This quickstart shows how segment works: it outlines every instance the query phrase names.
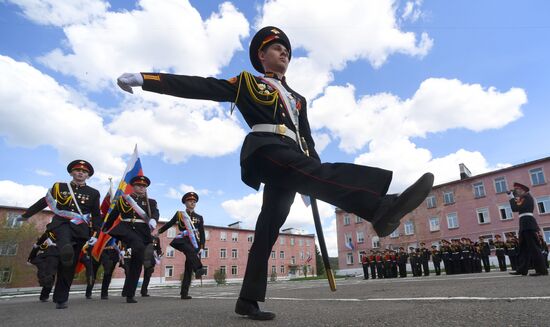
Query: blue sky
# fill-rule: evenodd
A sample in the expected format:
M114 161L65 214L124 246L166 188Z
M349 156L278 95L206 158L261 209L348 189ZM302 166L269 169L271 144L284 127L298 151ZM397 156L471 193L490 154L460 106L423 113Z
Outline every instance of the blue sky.
M32 205L55 181L67 181L66 164L77 157L90 160L98 172L88 183L105 193L109 176L118 181L136 142L140 152L145 174L151 178L150 196L158 200L162 217L168 219L181 207L179 197L188 190L196 190L201 196L197 209L211 225L226 225L238 220L253 228L261 203L261 195L240 182L239 153L241 142L248 131L239 113L229 114L229 104L179 99L138 91L132 97L116 88L115 78L124 72L158 71L229 78L244 70L253 71L246 52L251 37L260 26L277 25L288 34L293 45L293 56L287 76L290 86L308 98L309 117L323 162L352 162L394 170L391 191L398 192L426 170L434 171L437 184L458 178L458 163L464 162L474 174L550 155L545 143L549 120L550 86L548 1L294 1L290 0L221 2L217 1L154 0L129 1L77 0L69 2L50 0L0 0L0 103L0 205ZM309 210L297 198L286 225L314 232ZM336 252L334 209L326 203L320 206L331 254Z

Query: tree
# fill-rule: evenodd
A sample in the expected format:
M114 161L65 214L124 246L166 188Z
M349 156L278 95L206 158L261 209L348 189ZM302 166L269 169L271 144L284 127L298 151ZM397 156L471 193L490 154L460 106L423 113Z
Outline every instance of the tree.
M322 256L316 244L315 248L316 264L316 272L317 276L323 276L325 275L325 271Z

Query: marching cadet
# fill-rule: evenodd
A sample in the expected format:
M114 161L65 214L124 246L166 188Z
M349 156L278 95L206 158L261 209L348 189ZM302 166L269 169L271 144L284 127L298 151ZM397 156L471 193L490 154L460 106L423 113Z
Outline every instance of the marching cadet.
M451 250L450 244L447 240L443 239L440 242L440 249L441 255L443 262L446 275L448 275L452 274L451 252Z
M483 236L480 236L479 239L480 253L480 257L482 261L485 272L490 272L491 268L489 257L491 253L490 245L484 240Z
M129 261L123 288L123 294L126 298L126 303L138 303L135 299L135 293L143 266L148 269L152 263L150 258L154 249L151 245L153 240L151 233L156 227L159 216L159 212L157 206L157 202L147 196L147 187L151 184L150 179L145 176L136 176L129 181L133 189L133 193L129 195L124 195L119 197L105 224L104 229L109 231L110 235L122 241L126 246L127 250L131 249L131 257ZM120 214L121 222L110 230L111 227Z
M510 262L511 268L514 272L517 268L517 264L518 246L518 242L514 235L511 233L507 233L506 236L506 249L505 253L508 257Z
M148 258L152 263L150 267L146 268L144 266L144 272L142 285L141 290L141 297L149 297L148 291L148 287L151 277L154 272L154 269L157 262L162 255L162 251L160 243L160 240L158 236L153 236L153 246L155 252L151 253L152 258Z
M376 262L376 267L378 278L380 279L384 278L385 274L384 266L383 257L380 251L377 251L375 252L376 254L375 258Z
M91 297L93 287L94 287L96 277L100 266L104 267L103 268L103 275L101 289L101 300L108 300L108 290L112 279L112 275L117 264L123 255L119 247L115 238L111 238L107 243L104 248L101 254L99 263L92 256L92 269L93 273L92 282L88 284L86 291L86 298Z
M370 264L368 256L367 256L365 251L361 251L361 260L363 271L365 281L369 279L369 264Z
M175 249L184 253L186 257L184 275L182 280L180 293L181 299L187 300L192 298L188 293L191 282L192 272L195 272L198 279L204 274L203 267L200 257L205 245L205 240L204 221L203 217L195 212L195 208L199 198L198 194L194 192L188 192L182 197L181 201L186 207L185 211L177 211L172 218L172 219L159 229L158 233L161 234L172 226L177 223L178 228L180 232L173 240L170 244Z
M405 250L403 246L399 248L398 256L398 260L399 276L400 277L402 278L407 277L407 261L409 256Z
M495 254L497 258L500 270L501 271L505 271L507 270L505 254L506 250L506 244L501 240L501 236L497 234L496 236L495 234L495 241L493 242L495 249Z
M430 250L425 247L425 243L421 241L420 246L420 261L424 272L424 276L429 276L430 273L429 270Z
M376 258L375 251L371 249L369 257L369 262L372 279L376 279Z
M33 248L30 253L27 261L37 267L37 276L40 286L42 287L39 299L42 302L47 302L55 281L55 278L59 262L59 253L55 243L54 242L55 238L52 232L45 232L37 241L33 246Z
M544 261L536 232L540 230L536 220L533 215L533 212L535 204L527 186L516 182L513 184L514 190L509 192L510 204L513 212L519 212L519 243L518 262L516 271L511 273L515 275L527 275L531 262L535 269L535 273L530 274L530 276L535 276L548 275L548 270Z
M316 151L307 116L306 99L288 86L285 76L292 54L290 41L284 32L277 27L267 26L258 31L252 39L249 50L250 59L255 69L265 75L261 77L244 72L228 80L179 75L154 73L122 74L116 82L123 90L132 93L132 87L141 86L143 90L187 98L210 100L221 102L233 102L252 131L247 135L241 150L241 170L243 182L257 190L264 183L262 208L257 221L254 241L251 248L240 294L235 307L235 313L257 320L270 320L275 318L275 313L261 311L257 303L265 301L268 261L280 228L285 222L297 192L329 203L371 222L377 234L381 237L391 234L400 224L400 219L420 205L429 193L433 184L433 174L427 173L400 195L387 195L393 172L382 169L344 163L322 163Z
M78 256L87 240L90 247L95 244L101 223L99 204L100 198L99 192L86 184L86 180L94 174L93 166L85 160L74 160L66 167L73 180L69 183L55 183L45 196L30 207L19 217L17 221L25 221L35 214L48 206L54 214L52 220L47 226L47 231L53 234L59 253L59 261L53 299L57 309L64 309L68 307L69 291L74 278L75 268L78 262Z
M438 250L436 245L432 245L431 255L433 264L434 266L435 273L439 276L441 274L441 270L440 266L441 262L441 254L440 250Z

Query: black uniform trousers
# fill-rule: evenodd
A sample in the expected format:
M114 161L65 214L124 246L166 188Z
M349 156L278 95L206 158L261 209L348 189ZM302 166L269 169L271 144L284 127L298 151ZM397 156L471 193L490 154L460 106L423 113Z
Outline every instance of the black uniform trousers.
M370 261L370 268L372 279L376 279L376 264L373 260L371 263Z
M45 300L48 299L54 284L55 278L59 263L59 259L58 255L39 255L33 259L32 259L31 263L37 267L37 276L40 286L42 287L40 297L41 300Z
M154 272L155 265L150 266L152 267L144 268L143 276L143 280L141 288L141 295L147 295L148 293L148 286L150 282L150 279L152 275Z
M119 231L117 233L112 235L123 242L127 248L131 248L131 256L126 271L126 276L122 292L125 297L134 297L141 273L143 267L145 247L151 242L150 231L148 226L143 223L138 223L120 222L120 225L116 227ZM144 226L132 226L140 224Z
M504 251L500 252L502 253L497 252L496 254L500 270L501 271L505 271L507 270L505 256Z
M489 256L487 255L482 255L481 258L485 272L490 272L491 268L490 262L489 260Z
M405 262L401 262L398 264L399 272L399 276L402 277L407 277L406 260Z
M425 276L429 276L430 272L429 271L429 262L428 260L423 258L422 261L422 267L424 275Z
M369 264L367 263L363 264L362 265L364 277L364 279L369 279Z
M541 250L536 231L532 230L525 230L519 232L519 244L518 263L517 272L523 274L527 274L529 269L530 264L532 263L536 272L543 274L548 274L548 270L547 270Z
M176 249L184 253L186 258L184 268L184 272L181 284L180 295L184 296L188 295L189 288L191 284L192 273L203 267L201 261L198 255L198 249L195 249L187 237L182 239L174 240L170 245Z
M108 289L110 285L112 279L112 275L116 266L116 265L119 260L118 251L114 249L104 249L102 253L100 258L100 262L93 259L92 267L93 271L93 277L90 283L89 280L86 291L86 295L91 295L92 290L94 286L97 275L100 265L103 266L103 276L101 290L101 296L103 297L108 296Z
M517 270L518 259L517 261L517 259L518 257L516 253L513 254L508 256L510 261L510 263L512 270Z
M438 274L438 277L441 273L441 260L433 260L434 269L437 276Z
M60 261L57 268L57 277L53 297L53 301L57 303L62 303L68 301L70 288L74 278L75 268L77 264L81 250L87 240L86 238L82 238L72 227L70 221L56 224L56 226L50 230L55 234L57 249L62 249L65 245L70 244L73 248L73 263L69 266L64 266Z

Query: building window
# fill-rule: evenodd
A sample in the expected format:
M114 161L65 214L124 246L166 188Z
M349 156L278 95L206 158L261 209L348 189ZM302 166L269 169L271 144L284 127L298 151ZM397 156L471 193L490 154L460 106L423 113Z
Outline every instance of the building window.
M346 258L346 264L349 265L353 265L354 263L354 258L353 253L347 253Z
M550 210L550 198L549 196L546 196L542 197L536 198L537 206L540 215L541 214L548 213Z
M344 237L346 244L351 244L353 243L352 234L350 233L346 233Z
M167 246L166 251L166 257L174 257L175 251L173 247L169 246Z
M356 215L355 218L355 223L362 223L364 220L360 217Z
M271 273L274 274L275 273L276 275L276 266L272 265L271 268Z
M176 229L173 227L172 227L168 229L167 234L167 238L173 239L176 235Z
M247 238L247 239L249 243L253 243L254 239L254 235L253 234L249 234Z
M296 264L296 261L295 256L291 256L291 264L294 265Z
M284 259L285 258L285 254L284 251L280 251L279 259L280 257L280 259Z
M435 231L439 231L440 229L440 221L439 217L431 217L429 220L429 227L431 232Z
M451 190L450 192L445 192L444 195L444 204L449 205L454 203L454 194Z
M274 259L276 258L276 252L275 251L271 251L271 258Z
M350 223L350 215L347 213L345 213L343 219L344 225L349 225Z
M22 224L24 222L20 221L17 221L17 216L18 218L19 214L15 212L8 212L7 215L6 228L19 228Z
M220 241L226 241L227 237L227 233L224 231L222 232L220 232Z
M226 249L220 249L220 258L226 258Z
M210 232L209 230L205 230L205 238L206 240L210 240Z
M11 282L11 268L5 267L7 268L1 268L0 271L0 284L7 284Z
M17 243L13 243L3 242L1 243L0 244L0 256L15 256L17 253L17 249L18 245Z
M502 204L504 205L499 205L498 208L501 220L509 220L513 218L513 215L510 204Z
M504 177L499 177L501 178L496 178L494 181L495 189L496 193L503 193L508 191L506 180Z
M237 232L233 232L232 235L232 242L238 242L238 234Z
M226 275L226 266L220 266L220 269L219 270L221 274Z
M543 228L543 236L546 243L550 244L550 228Z
M447 214L447 221L448 229L452 229L460 227L459 226L457 213L451 213Z
M281 236L279 241L280 245L284 245L285 243L285 237L283 236Z
M404 225L404 231L405 235L413 235L414 233L414 225L412 221L406 221Z
M209 254L209 250L208 248L204 248L202 253L201 258L208 258Z
M298 243L299 241L298 245L299 243L299 246L303 246L303 239L299 239Z
M286 266L282 265L280 267L280 273L283 274L285 273L285 267Z
M238 274L238 266L235 266L235 265L231 267L231 272L233 276L239 275Z
M310 240L308 239L306 239L306 246L310 246Z
M364 243L364 233L363 231L359 231L355 234L357 234L357 243Z
M205 276L208 275L208 266L204 266L204 264L202 268L203 268L203 273Z
M373 237L372 240L372 248L380 248L380 242L378 237Z
M392 238L396 238L399 237L399 231L400 230L396 229L389 235L391 239Z
M300 251L300 258L302 261L305 257L304 256L304 252L302 251Z
M164 276L167 277L173 277L174 271L174 267L172 266L165 266L165 271Z
M474 197L477 198L485 197L485 191L483 182L473 183L474 195Z
M530 175L531 179L532 186L544 184L545 182L544 174L542 168L535 168L537 169L533 169L529 170Z
M436 206L436 199L435 195L431 195L426 198L427 208L435 208Z
M293 246L295 245L295 240L292 236L290 239L290 245Z
M478 208L476 210L478 222L479 224L483 224L490 223L490 217L488 208Z
M232 249L232 258L238 258L238 250L236 249Z

